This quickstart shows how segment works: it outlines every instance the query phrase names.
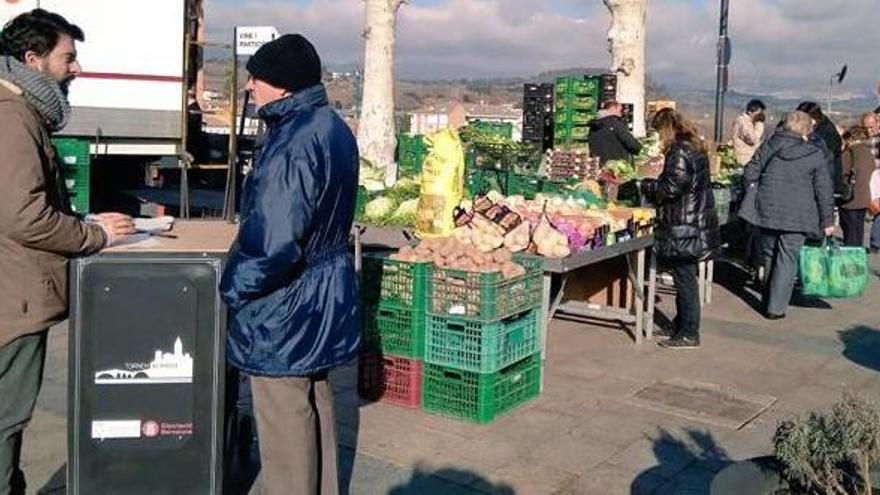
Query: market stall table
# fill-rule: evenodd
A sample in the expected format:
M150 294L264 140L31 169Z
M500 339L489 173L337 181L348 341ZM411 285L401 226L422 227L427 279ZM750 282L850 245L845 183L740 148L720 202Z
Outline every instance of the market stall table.
M359 272L361 267L363 250L364 248L395 249L410 245L415 238L414 228L405 226L377 226L360 223L356 223L352 228L352 233L354 248L354 253L356 268Z
M71 263L70 363L68 437L68 492L72 494L111 493L139 493L220 494L222 489L225 311L217 290L223 261L236 233L238 226L220 222L178 222L170 233L135 238L132 242Z
M653 254L650 259L647 281L645 280L647 251L651 248L654 242L653 236L645 236L621 242L595 250L587 251L560 259L546 259L544 265L544 294L543 298L544 324L542 348L546 349L546 336L549 323L556 313L561 313L584 317L608 320L634 324L635 342L639 346L645 338L653 339L654 298L656 289L656 262ZM622 256L626 257L628 269L628 277L634 297L632 307L628 309L606 306L579 301L563 301L565 289L570 273L584 267ZM561 277L561 285L555 297L552 294L552 279L554 275Z

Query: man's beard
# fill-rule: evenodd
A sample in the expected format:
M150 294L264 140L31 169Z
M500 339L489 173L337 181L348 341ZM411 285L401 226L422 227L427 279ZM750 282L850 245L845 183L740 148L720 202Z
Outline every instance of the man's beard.
M63 94L67 96L69 92L70 83L71 84L75 78L71 77L59 82L59 86Z

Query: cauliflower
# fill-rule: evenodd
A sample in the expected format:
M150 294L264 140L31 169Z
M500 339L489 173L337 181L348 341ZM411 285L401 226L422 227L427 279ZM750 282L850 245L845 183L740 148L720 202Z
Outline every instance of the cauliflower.
M396 205L393 200L386 197L381 196L365 204L364 218L372 222L379 222L394 212Z

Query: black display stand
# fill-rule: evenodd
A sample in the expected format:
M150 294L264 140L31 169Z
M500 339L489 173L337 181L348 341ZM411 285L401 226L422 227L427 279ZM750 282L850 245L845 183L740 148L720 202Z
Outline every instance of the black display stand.
M222 493L225 311L217 291L225 249L199 251L191 248L200 244L198 237L207 236L213 244L228 247L231 237L229 226L218 224L215 228L206 223L195 229L182 226L178 239L165 239L150 248L117 249L71 263L71 304L69 360L68 494L218 494Z

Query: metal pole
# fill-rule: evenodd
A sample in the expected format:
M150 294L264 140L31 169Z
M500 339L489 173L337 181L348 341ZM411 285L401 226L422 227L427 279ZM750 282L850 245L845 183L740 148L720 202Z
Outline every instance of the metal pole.
M829 82L826 113L830 115L832 109L833 87L835 75L832 75Z
M718 50L717 57L717 69L715 99L715 115L714 140L719 144L723 138L723 125L724 103L725 94L727 89L727 76L729 52L728 25L729 0L721 0L720 9Z
M188 134L189 106L189 78L191 59L190 29L191 13L188 1L185 8L183 31L184 35L183 52L183 67L181 109L181 125L180 142L178 156L178 162L180 170L180 184L179 199L180 203L179 216L185 219L190 218L188 171L191 164L188 154L188 144L190 136Z
M237 128L236 124L238 96L238 66L237 33L237 26L234 31L233 50L233 71L231 84L230 105L230 119L227 173L227 179L225 195L223 216L225 220L231 222L235 221L236 199L237 162Z

